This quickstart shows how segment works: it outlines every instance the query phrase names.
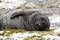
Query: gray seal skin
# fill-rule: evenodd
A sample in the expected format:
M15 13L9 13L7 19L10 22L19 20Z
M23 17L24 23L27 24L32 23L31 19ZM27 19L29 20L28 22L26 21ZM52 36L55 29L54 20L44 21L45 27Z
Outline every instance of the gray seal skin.
M30 31L42 31L49 30L50 27L50 23L48 17L46 15L42 14L38 11L11 11L5 14L4 12L0 17L0 30L3 29L7 29L5 28L9 29L7 28L14 29L22 29Z
M50 26L50 23L48 17L46 15L42 14L38 11L24 11L20 12L16 12L11 15L10 19L12 20L19 17L22 17L24 22L23 23L24 27L21 29L32 31L45 31L49 30ZM21 20L21 19L20 18L20 20Z
M12 20L10 18L13 13L17 11L9 11L8 13L4 13L1 15L0 16L0 30L3 29L11 29L16 28L21 29L19 28L23 29L24 28L23 23L24 22L22 17L21 16Z

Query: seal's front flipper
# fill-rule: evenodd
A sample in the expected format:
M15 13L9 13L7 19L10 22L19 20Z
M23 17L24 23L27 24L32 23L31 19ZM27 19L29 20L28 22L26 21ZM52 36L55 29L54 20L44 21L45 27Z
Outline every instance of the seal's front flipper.
M23 16L30 15L36 11L21 11L23 12L19 11L19 12L15 12L11 15L10 19L14 19L16 17Z
M10 18L10 19L14 19L16 17L23 16L27 15L23 12L16 12L12 14Z

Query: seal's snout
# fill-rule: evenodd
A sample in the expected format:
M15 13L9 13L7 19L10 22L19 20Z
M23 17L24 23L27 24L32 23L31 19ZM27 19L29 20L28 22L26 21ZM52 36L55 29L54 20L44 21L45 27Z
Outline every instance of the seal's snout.
M36 24L36 26L40 26L40 24Z
M41 23L37 22L39 23L35 23L35 26L39 27L40 25L41 27Z

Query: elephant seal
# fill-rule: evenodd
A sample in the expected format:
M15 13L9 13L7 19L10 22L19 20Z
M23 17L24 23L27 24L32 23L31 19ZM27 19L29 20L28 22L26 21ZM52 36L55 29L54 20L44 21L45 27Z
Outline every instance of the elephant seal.
M12 20L16 18L21 16L22 17L24 21L23 26L24 24L24 28L23 29L31 31L45 31L49 30L50 26L50 22L47 16L43 14L42 14L38 11L24 11L20 12L16 12L11 15L10 19Z

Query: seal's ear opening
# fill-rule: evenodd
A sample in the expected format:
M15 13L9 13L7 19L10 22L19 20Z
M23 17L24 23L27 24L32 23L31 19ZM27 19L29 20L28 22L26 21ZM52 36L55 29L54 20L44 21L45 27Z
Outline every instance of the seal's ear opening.
M10 18L10 19L14 19L15 17L24 16L26 15L25 12L16 12L12 14Z

